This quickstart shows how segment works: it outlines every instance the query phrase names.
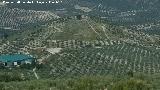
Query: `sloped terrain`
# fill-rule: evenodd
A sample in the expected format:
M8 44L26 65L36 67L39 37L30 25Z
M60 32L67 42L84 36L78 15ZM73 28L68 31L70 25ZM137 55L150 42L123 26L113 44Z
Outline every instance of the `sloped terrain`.
M15 13L14 14L18 16L16 13L20 12L23 14L29 15L28 17L23 16L23 21L18 18L17 20L10 18L12 19L7 19L7 23L11 22L10 23L15 27L20 26L27 22L31 22L29 21L25 21L25 19L27 19L32 16L34 16L36 15L33 15L35 12L41 16L44 16L42 17L37 19L40 21L37 21L39 23L43 22L41 21L46 21L54 18L55 12L58 16L64 17L65 16L69 16L81 14L91 16L96 16L103 19L122 26L129 27L131 30L144 31L150 34L160 34L159 29L156 27L159 27L159 23L160 17L159 18L160 13L159 12L160 8L159 4L160 2L157 0L152 1L146 0L133 0L135 1L129 0L103 0L60 0L63 2L59 3L49 4L50 3L44 4L39 4L35 3L31 4L22 4L24 3L18 4L17 3L11 4L6 4L5 7L11 9L11 12L14 12L12 11L18 9L21 11L14 11ZM32 17L32 23L34 19L35 21L33 22L36 22L36 19ZM11 28L7 26L8 25L8 23L5 28L8 29L10 29ZM25 12L29 13L28 12L28 10L31 10L29 14L24 13ZM13 15L11 14L13 13L7 13L7 15ZM26 1L28 0L21 0L21 2ZM27 27L31 27L30 23ZM17 2L17 0L16 0L13 2ZM36 0L34 0L32 1L36 2ZM3 18L6 20L6 18L2 17ZM12 0L8 0L6 1L10 1ZM2 5L0 6L4 6L5 5ZM44 1L42 0L41 0L39 1ZM77 7L78 5L78 9Z
M50 83L45 85L47 87L43 87L29 84L23 85L23 83L30 82L35 82L33 81L37 76L42 80L46 79L71 78L76 78L82 76L104 76L111 75L115 77L118 77L131 74L133 80L133 73L144 73L148 75L156 74L160 72L160 61L159 63L160 55L160 35L151 35L141 32L136 32L128 30L128 28L114 25L108 22L104 22L103 20L85 16L81 19L77 18L77 16L71 16L73 17L60 18L52 20L46 23L37 26L31 30L26 30L22 32L18 32L7 38L1 39L0 48L0 54L11 54L16 53L29 54L37 58L37 65L23 65L10 70L6 69L2 70L2 72L14 72L14 70L19 70L19 71L17 79L12 78L8 79L4 79L9 81L11 79L12 83L5 83L7 82L2 83L1 87L4 88L4 86L12 85L14 87L16 80L18 79L21 83L20 87L16 87L18 90L22 85L28 88L25 90L32 89L38 89L36 88L42 89L50 87L51 88L60 88L57 86L52 84L53 81L45 81ZM73 88L79 89L76 88L80 86L79 84L77 87L70 87L74 90ZM64 85L63 90L67 90ZM154 88L158 88L157 84ZM95 86L93 90L97 90ZM11 77L6 74L6 77ZM125 80L128 80L127 75ZM98 90L101 88L99 85ZM24 81L28 79L30 81ZM57 81L53 82L57 84ZM85 88L87 87L83 87L82 90ZM38 83L41 84L41 81ZM4 75L1 76L5 77ZM37 80L34 81L37 82Z
M141 72L150 74L159 73L159 63L160 53L156 51L152 50L152 51L142 47L132 46L125 44L122 44L118 45L109 45L105 47L99 48L94 48L74 49L68 49L64 50L60 53L52 56L49 62L53 64L51 64L52 68L51 73L55 76L72 75L84 75L86 74L91 75L89 74L95 75L99 74L101 75L114 74L121 75L125 74L130 71L137 72Z
M62 3L48 4L4 4L0 3L0 55L13 54L22 54L29 55L35 58L37 62L10 67L5 67L1 62L0 69L0 89L5 90L52 90L118 90L128 90L132 89L137 90L159 90L159 86L160 60L160 36L158 32L160 26L159 21L160 9L158 0L148 1L150 0L76 0L62 0ZM148 77L144 76L140 73L150 76ZM11 1L13 0L6 0ZM28 0L21 0L26 1ZM39 79L41 80L34 80Z
M28 10L20 9L16 8L12 9L6 7L2 7L1 9L0 7L0 28L4 29L15 30L20 30L25 28L26 29L27 27L31 27L32 24L32 27L34 23L35 25L38 24L46 22L55 18L59 18L59 16L58 16L53 13L45 11L40 11Z
M17 34L13 37L11 37L10 44L5 46L5 53L12 52L31 53L29 54L36 55L41 64L47 65L47 70L40 69L38 72L41 77L48 77L49 72L51 76L56 77L80 75L91 74L95 75L96 74L100 74L104 75L111 74L125 74L130 71L137 72L141 72L150 74L159 73L159 60L160 56L159 41L159 36L150 35L140 32L139 33L130 31L126 28L113 25L97 21L88 17L81 20L79 20L74 17L68 18L62 18L49 22L45 24L40 27L35 28L36 30L24 32L18 35ZM61 52L54 55L46 51L53 48L62 48ZM10 46L15 48L6 48ZM18 38L23 37L24 38ZM39 49L42 48L42 52L41 49Z

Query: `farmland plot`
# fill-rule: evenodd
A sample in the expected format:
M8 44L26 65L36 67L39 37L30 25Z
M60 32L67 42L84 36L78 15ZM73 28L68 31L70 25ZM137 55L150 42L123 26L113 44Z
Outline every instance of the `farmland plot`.
M15 8L11 9L6 7L0 7L0 28L7 29L15 30L20 29L25 26L30 24L34 24L39 23L39 24L53 19L58 18L60 17L58 16L53 13L46 11L41 11L27 10Z
M64 50L60 53L52 56L52 59L50 59L50 63L52 63L53 70L51 71L54 76L62 75L68 75L72 74L74 75L97 74L103 75L110 74L125 74L130 71L137 72L142 72L150 74L156 73L160 72L160 60L159 62L160 57L160 53L158 53L155 51L147 50L147 49L134 46L130 46L126 44L123 44L119 45L109 45L105 47L101 48L91 48L71 49L66 49Z

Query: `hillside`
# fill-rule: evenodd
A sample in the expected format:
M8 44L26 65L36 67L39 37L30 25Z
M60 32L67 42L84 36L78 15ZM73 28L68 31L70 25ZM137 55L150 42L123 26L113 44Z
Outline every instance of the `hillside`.
M0 46L5 48L1 49L1 54L14 53L19 53L30 54L37 57L38 61L48 69L44 71L40 69L37 73L40 73L40 77L48 77L48 73L53 73L53 77L59 77L59 75L63 76L93 74L93 75L98 74L102 75L115 74L125 74L129 71L137 72L141 72L151 74L159 73L159 61L160 55L159 50L160 52L159 45L159 36L149 35L142 32L134 32L130 31L126 28L117 26L107 23L105 23L94 18L86 17L80 20L74 17L69 17L65 18L60 18L56 20L51 21L38 27L36 27L32 30L26 30L26 32L21 32L14 35L8 37L8 41L3 41L6 42ZM53 54L54 50L58 50L58 54ZM59 51L58 47L62 49Z
M52 40L60 40L64 41L71 40L90 41L90 40L94 41L95 40L100 40L104 41L107 40L110 42L123 42L131 44L136 44L142 46L148 46L152 45L157 46L160 44L159 41L159 35L150 35L146 33L144 33L140 31L130 31L130 29L126 27L113 25L108 22L103 22L103 20L86 16L81 20L78 19L74 16L70 17L53 20L45 24L41 24L39 28L38 26L32 29L35 29L31 31L29 31L23 32L22 31L22 36L19 37L21 37L23 36L23 38L32 38L35 40L45 41ZM29 35L24 35L23 34L23 33L27 34L27 32L29 32ZM16 34L16 36L20 36L18 35ZM12 36L11 38L13 39Z
M49 20L53 19L58 16L62 17L76 15L80 14L92 16L96 16L103 19L111 22L115 24L123 26L128 27L132 30L137 31L142 31L146 32L150 34L160 34L159 29L158 31L160 17L158 16L160 15L159 11L160 7L159 4L160 2L157 0L152 1L146 0L111 0L61 0L62 2L61 3L49 4L50 3L44 4L39 4L35 3L31 4L22 4L24 3L18 4L17 3L1 5L1 13L5 12L4 13L4 16L2 13L2 19L0 20L6 20L6 22L0 24L3 28L17 30L17 28L20 29L20 26L24 27L28 23L27 27L31 27L31 24L44 23ZM13 15L17 17L19 18L13 19L12 17L8 18L4 18L5 14L7 14L7 16L11 16ZM32 18L38 16L37 20L34 20L37 18ZM11 12L12 13L7 13L7 11ZM7 26L7 25L11 25L12 27ZM27 1L25 0L21 0L21 2L23 1ZM24 14L29 16L24 16ZM12 0L8 0L6 1L10 1ZM36 0L32 1L36 2ZM40 0L38 1L42 1L44 0ZM4 8L5 6L5 10L4 12ZM18 15L21 14L23 15Z
M0 39L0 54L13 54L17 53L31 55L36 58L37 62L36 64L25 64L18 67L12 67L11 69L3 67L0 67L1 72L0 76L5 78L0 79L3 82L0 82L2 90L7 86L9 90L15 88L13 89L21 90L24 86L23 90L33 90L37 89L42 90L46 89L65 90L83 90L89 88L86 90L97 90L106 88L110 90L120 90L119 87L128 88L127 90L132 87L138 88L141 87L141 90L158 90L159 77L155 75L160 73L160 61L159 63L160 53L159 44L160 36L158 35L150 35L142 32L130 31L127 27L117 26L103 20L97 18L86 16L79 17L81 16L73 16L62 18L54 19L49 21L45 23L40 24L20 32L14 33L6 38ZM133 79L133 73L135 74L142 73L146 75L151 75L150 77L141 79L134 77ZM136 86L130 86L130 82L131 83ZM154 81L149 82L151 78ZM87 86L89 82L91 86ZM111 79L112 83L109 82ZM32 85L29 83L34 83ZM41 80L34 80L39 79ZM72 86L69 85L72 84Z
M159 90L158 85L153 84L155 83L160 84L156 81L159 81L159 77L154 75L151 75L155 78L158 78L158 80L153 79L151 76L147 76L142 74L135 74L134 78L126 75L121 77L121 78L114 76L85 76L77 78L72 78L54 79L51 78L49 79L34 80L24 81L4 82L0 83L0 89L4 90L7 86L7 90L38 90L36 89L41 90L109 90L130 90L131 88L134 90ZM154 81L148 81L152 79ZM5 76L2 77L6 78Z
M1 7L3 8L0 8L1 19L0 20L1 20L0 27L1 29L12 30L20 30L26 28L24 29L31 27L31 24L33 28L33 24L37 25L38 24L46 22L55 18L59 18L60 17L55 14L50 12L44 11L40 11L28 10L20 9L16 8L12 9L5 7Z
M33 0L34 3L25 3L29 0L5 0L13 3L5 4L0 0L0 90L160 90L160 76L159 78L160 70L160 30L159 32L160 24L160 19L159 15L160 5L158 0L105 0L50 0L52 1L44 0ZM19 4L15 2L19 1Z

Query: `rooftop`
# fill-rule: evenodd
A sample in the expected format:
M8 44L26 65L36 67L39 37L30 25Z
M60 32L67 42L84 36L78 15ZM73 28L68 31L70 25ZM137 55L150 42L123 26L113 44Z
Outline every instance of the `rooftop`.
M10 55L0 55L0 62L11 62L18 61L22 61L30 59L32 59L34 58L28 55L22 54L12 54Z

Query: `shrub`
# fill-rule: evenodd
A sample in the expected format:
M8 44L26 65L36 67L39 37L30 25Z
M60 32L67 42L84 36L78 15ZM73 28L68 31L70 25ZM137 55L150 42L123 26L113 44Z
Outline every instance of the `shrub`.
M113 85L112 90L151 90L150 84L149 84L145 81L133 78L132 78L128 80L122 80L118 82Z

